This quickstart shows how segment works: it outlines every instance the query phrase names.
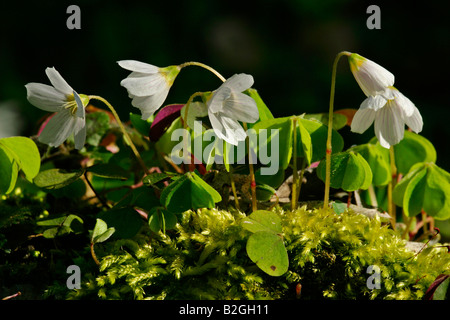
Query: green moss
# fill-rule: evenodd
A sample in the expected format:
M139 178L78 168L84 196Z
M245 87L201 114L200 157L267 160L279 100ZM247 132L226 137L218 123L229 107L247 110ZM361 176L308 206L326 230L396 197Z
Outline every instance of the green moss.
M405 248L405 242L377 218L372 219L349 211L339 215L331 211L321 209L309 210L302 208L295 211L276 210L282 219L284 239L290 262L289 271L280 277L271 277L263 272L251 262L246 253L246 242L250 234L239 226L245 215L236 211L202 210L185 212L173 232L165 234L141 234L132 240L120 240L105 244L104 251L109 253L102 258L99 273L86 275L81 289L70 292L68 298L135 299L321 299L421 299L428 287L440 273L450 273L450 256L445 248L429 248L417 255ZM366 282L371 275L366 272L370 265L377 265L381 271L381 289L368 289ZM296 295L297 284L301 284L301 296Z

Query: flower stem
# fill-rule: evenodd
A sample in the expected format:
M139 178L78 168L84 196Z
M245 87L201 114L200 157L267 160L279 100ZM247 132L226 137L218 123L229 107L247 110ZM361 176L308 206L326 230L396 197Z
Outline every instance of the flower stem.
M297 199L298 201L297 194L298 183L299 179L297 165L297 131L296 133L297 127L297 118L294 118L293 121L293 174L293 180L291 198L291 209L292 211L296 209L297 207Z
M254 170L253 165L253 159L252 152L249 139L247 135L248 150L249 166L251 183L252 203L252 211L256 211L257 209L256 185ZM247 132L247 123L243 122L243 126L245 131Z
M227 81L226 80L221 74L211 67L205 64L198 62L190 61L192 62L186 62L180 65L179 64L180 69L188 66L198 66L203 68L211 72L217 76L223 82Z
M333 112L334 106L335 87L336 79L336 75L337 65L340 58L345 55L350 57L351 53L346 51L341 51L336 57L333 64L332 73L331 90L330 94L329 113L328 133L326 149L326 168L325 189L324 204L324 208L328 208L329 204L330 178L331 166L332 141Z
M394 148L392 145L389 150L390 156L391 179L391 180L388 185L388 213L391 217L391 225L394 230L396 229L396 207L393 201L393 190L395 186L397 178L397 169L395 163L395 157Z
M191 161L191 157L189 156L188 147L188 126L187 122L188 118L188 113L190 105L195 97L201 96L204 93L200 92L197 92L192 95L191 96L185 105L184 116L183 129L184 127L184 137L183 141L184 145L184 152L187 153L182 155L185 159L186 168L189 163L189 171L194 171L195 169L195 164Z
M98 100L102 102L109 108L116 120L126 140L129 144L140 165L146 174L150 172L149 171L140 155L132 141L129 135L125 129L117 113L111 104L105 99L99 96L92 95L88 98Z

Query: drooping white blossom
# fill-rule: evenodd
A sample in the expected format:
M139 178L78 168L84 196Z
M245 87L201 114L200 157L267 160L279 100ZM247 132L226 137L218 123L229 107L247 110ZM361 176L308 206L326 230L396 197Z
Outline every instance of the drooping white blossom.
M224 82L218 89L213 92L211 97L207 102L208 114L210 121L216 135L231 144L237 145L239 141L243 141L246 137L246 133L238 121L249 123L255 123L259 118L259 113L255 100L242 92L248 89L253 85L254 81L252 75L242 74L235 74Z
M423 122L422 117L416 106L406 97L394 87L389 87L386 94L393 98L387 99L383 95L370 96L364 100L359 109L355 114L351 124L351 131L358 133L363 133L374 123L375 134L382 147L388 148L400 142L404 138L405 123L413 131L417 133L422 132Z
M121 81L121 85L127 89L129 96L132 100L132 105L140 110L142 114L142 119L146 120L152 116L162 105L166 99L170 89L176 77L181 70L179 66L171 66L164 68L160 68L156 66L133 60L123 60L117 62L121 67L132 72L129 76Z
M27 98L30 103L36 107L45 111L56 113L47 123L39 136L39 141L54 147L58 147L73 134L76 149L82 149L84 145L86 137L85 114L85 108L89 101L88 97L84 95L78 95L67 83L55 68L47 68L45 71L52 85L51 86L39 83L29 83L25 86L27 90Z
M386 89L394 85L395 78L393 74L380 65L353 52L348 58L349 60L350 68L358 84L367 97L381 95L387 98L392 98L391 91Z

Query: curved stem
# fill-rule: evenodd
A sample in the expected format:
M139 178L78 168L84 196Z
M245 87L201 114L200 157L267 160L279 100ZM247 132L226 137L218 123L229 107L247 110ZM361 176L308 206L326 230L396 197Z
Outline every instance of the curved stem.
M94 242L91 242L90 247L91 255L94 261L97 265L101 265L100 264L99 260L98 260L94 250Z
M105 99L99 96L92 95L88 97L91 99L98 100L102 102L109 108L116 120L125 138L128 142L140 165L146 174L150 173L149 172L149 171L145 164L127 132L124 127L117 113L111 104Z
M328 208L329 204L329 198L331 162L332 144L332 133L333 117L334 101L335 91L336 75L337 65L340 58L345 55L350 57L351 53L346 51L341 51L336 57L334 61L332 72L332 76L330 97L329 112L328 133L326 149L326 170L325 189L324 204L324 208Z
M188 66L198 66L203 68L211 72L217 76L218 78L224 82L227 80L221 75L221 74L211 67L205 64L198 62L190 61L192 62L186 62L180 65L179 64L180 69Z

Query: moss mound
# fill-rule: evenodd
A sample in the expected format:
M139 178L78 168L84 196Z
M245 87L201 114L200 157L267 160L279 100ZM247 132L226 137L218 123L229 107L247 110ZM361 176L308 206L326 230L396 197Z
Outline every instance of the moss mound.
M69 292L69 299L240 299L421 299L430 285L440 273L450 274L450 254L442 247L428 248L417 254L407 249L404 241L378 218L371 219L363 215L348 211L338 215L329 210L317 209L309 210L304 207L294 211L275 210L282 219L284 240L289 256L289 271L279 277L271 277L260 270L247 256L246 243L250 234L239 225L245 215L238 212L202 209L196 212L188 211L181 216L175 229L163 234L141 234L132 239L111 241L98 248L98 256L102 257L99 274L85 274L81 289ZM368 273L369 265L379 269L380 289L367 286L373 271Z

